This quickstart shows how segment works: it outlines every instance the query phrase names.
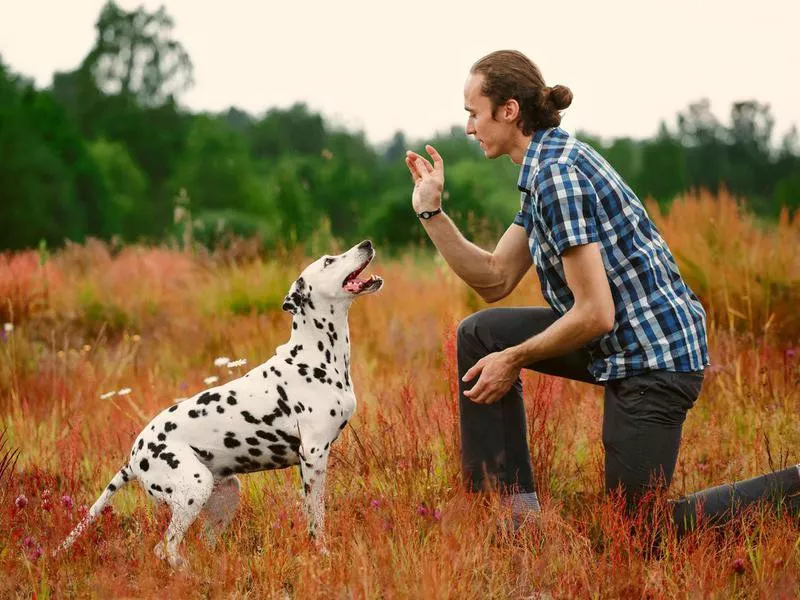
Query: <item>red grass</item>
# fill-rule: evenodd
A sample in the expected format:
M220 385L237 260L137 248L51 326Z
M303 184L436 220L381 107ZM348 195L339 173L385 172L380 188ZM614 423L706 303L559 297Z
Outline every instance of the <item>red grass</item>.
M795 597L799 587L797 519L756 508L722 528L702 529L678 541L664 526L664 494L653 498L655 512L642 512L630 526L613 498L602 497L602 389L524 372L530 446L543 508L542 519L513 538L501 525L504 511L497 498L466 495L460 480L455 334L459 320L485 305L438 260L409 256L371 267L387 280L383 293L357 302L351 310L352 372L360 407L332 452L327 496L330 557L321 557L306 537L297 474L290 470L244 477L242 508L218 548L208 549L195 525L183 545L192 570L177 574L151 554L169 515L147 502L138 486L127 487L68 553L53 560L48 552L61 542L120 465L142 424L164 405L202 389L205 376L237 377L213 365L214 357L247 358L249 367L267 359L288 336L289 317L275 306L306 259L295 252L240 260L134 246L113 252L97 241L63 250L42 267L33 253L5 256L0 264L0 287L13 311L14 329L0 340L0 419L8 444L21 450L15 468L0 455L0 597L165 597L169 597L358 598L393 597L447 598L528 597L540 592L557 598ZM747 477L797 461L800 360L795 350L800 334L796 313L800 275L796 252L800 225L785 218L775 232L758 229L729 197L712 198L702 194L679 201L670 215L655 216L683 271L710 311L711 368L698 404L689 414L670 499L710 485ZM502 305L543 304L532 273ZM133 392L101 399L101 394L124 388Z

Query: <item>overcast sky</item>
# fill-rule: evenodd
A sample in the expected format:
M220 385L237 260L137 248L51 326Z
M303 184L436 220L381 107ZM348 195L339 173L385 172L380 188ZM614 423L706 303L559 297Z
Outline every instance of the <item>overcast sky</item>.
M195 86L180 98L189 109L219 111L234 105L255 114L301 100L333 122L353 130L363 130L372 143L384 141L399 129L412 138L424 138L464 121L463 84L471 63L492 50L510 48L522 51L538 64L548 85L565 84L574 91L573 105L566 111L562 125L572 131L583 129L604 137L653 135L661 119L673 126L676 114L696 98L709 97L713 112L726 124L732 101L750 99L771 104L780 137L794 124L800 126L800 0L583 0L451 2L410 0L403 2L230 0L226 3L191 0L165 0L164 4L176 23L174 37L184 45L195 65ZM90 49L102 0L0 0L0 56L12 69L34 78L39 86L49 86L54 71L74 69ZM120 0L119 5L130 10L142 3ZM153 9L163 2L145 2Z

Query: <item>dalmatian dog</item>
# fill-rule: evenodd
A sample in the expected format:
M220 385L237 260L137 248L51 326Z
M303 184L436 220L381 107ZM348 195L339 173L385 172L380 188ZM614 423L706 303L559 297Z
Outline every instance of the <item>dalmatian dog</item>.
M274 356L236 380L205 390L164 410L153 419L136 438L126 464L115 475L84 518L55 552L67 549L103 509L117 490L136 478L151 497L169 504L172 515L164 537L155 548L155 554L177 568L185 564L177 550L186 532L205 507L207 515L207 533L211 542L227 525L239 504L239 482L235 475L299 465L303 483L304 502L309 531L324 551L324 490L329 449L357 408L350 373L349 307L357 297L378 291L384 282L380 277L358 278L376 255L372 243L368 239L338 256L323 256L308 266L293 283L281 307L293 315L290 340L277 348Z

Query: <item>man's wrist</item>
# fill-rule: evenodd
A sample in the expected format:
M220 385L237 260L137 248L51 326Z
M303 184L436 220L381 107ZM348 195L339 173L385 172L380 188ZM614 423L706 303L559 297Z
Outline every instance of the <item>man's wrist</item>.
M525 348L521 344L506 349L505 351L514 367L520 369L533 362L528 356Z
M438 207L439 208L428 210L424 210L416 212L419 219L427 220L435 216L443 213L442 208Z

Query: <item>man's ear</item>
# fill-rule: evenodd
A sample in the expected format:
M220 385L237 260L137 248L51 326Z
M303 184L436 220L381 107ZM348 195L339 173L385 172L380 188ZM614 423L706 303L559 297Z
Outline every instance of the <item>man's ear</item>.
M304 279L300 276L292 285L288 293L285 297L282 309L292 314L296 314L302 311L305 301L304 295L305 285Z

